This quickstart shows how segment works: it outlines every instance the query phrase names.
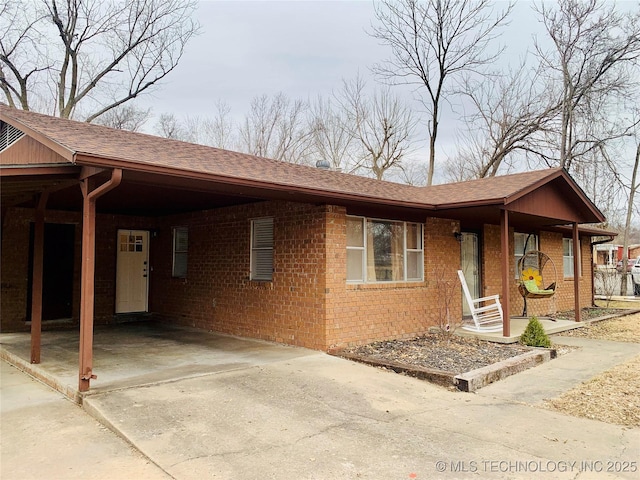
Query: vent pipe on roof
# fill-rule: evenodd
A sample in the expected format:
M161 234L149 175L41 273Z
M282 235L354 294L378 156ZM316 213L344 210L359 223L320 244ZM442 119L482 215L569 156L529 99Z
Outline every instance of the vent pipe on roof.
M325 170L329 170L331 169L331 165L329 161L325 159L321 159L316 162L316 168L322 169Z

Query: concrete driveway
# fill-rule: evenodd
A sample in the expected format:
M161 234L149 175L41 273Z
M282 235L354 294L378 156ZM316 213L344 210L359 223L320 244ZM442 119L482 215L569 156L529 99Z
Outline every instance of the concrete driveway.
M159 335L165 353L182 351L178 364L161 373L150 368L166 356L142 349L140 340L128 339L137 346L131 350L150 357L138 367L121 359L120 385L115 375L84 399L84 409L130 442L168 475L177 479L292 479L525 478L637 478L640 458L640 429L624 428L592 420L573 418L500 395L477 395L451 391L415 379L308 350L261 342L187 331L182 349L172 344L178 340L174 331ZM529 378L534 382L548 383L554 371ZM625 356L638 355L635 345ZM527 371L517 375L525 383ZM204 348L199 337L204 337L209 347Z

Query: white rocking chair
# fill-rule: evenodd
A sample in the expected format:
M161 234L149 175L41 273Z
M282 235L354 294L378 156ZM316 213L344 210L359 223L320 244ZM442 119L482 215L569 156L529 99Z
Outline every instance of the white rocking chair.
M472 299L462 270L458 270L458 273L465 297L470 309L474 324L466 324L461 327L463 329L476 332L491 332L503 330L503 312L501 304L499 300L499 295L494 295L476 299Z

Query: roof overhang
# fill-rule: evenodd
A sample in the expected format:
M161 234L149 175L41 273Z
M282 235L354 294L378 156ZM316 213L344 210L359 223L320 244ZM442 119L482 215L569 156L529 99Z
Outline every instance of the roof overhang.
M463 184L432 187L412 187L330 172L323 173L316 170L232 152L188 144L127 132L116 131L27 112L17 112L4 107L0 109L0 119L21 130L29 137L27 141L20 140L0 154L0 174L3 190L3 205L33 205L33 201L24 201L42 191L56 192L49 196L48 208L78 211L81 207L81 193L77 186L83 171L92 170L94 182L106 181L112 169L122 169L123 177L119 187L101 197L96 207L101 212L157 216L269 200L278 200L345 206L349 213L373 216L421 221L430 216L460 220L465 227L500 223L500 211L508 210L512 226L530 229L547 228L570 223L598 223L604 221L604 216L565 171L560 169L532 172L519 176L499 177ZM228 168L235 161L242 163L242 168ZM127 144L129 148L118 148L118 139ZM505 192L503 196L491 197L491 192ZM77 132L83 141L75 141ZM166 143L172 153L165 153ZM19 166L21 158L27 163Z

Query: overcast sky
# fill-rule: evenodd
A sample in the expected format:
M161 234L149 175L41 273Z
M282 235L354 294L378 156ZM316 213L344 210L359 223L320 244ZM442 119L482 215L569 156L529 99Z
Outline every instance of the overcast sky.
M368 34L375 19L372 0L329 1L206 1L199 2L196 17L202 28L202 34L191 40L177 68L152 95L140 100L140 106L151 106L155 115L172 112L178 117L212 115L216 100L221 99L230 106L234 117L239 120L248 112L251 99L262 94L272 95L282 91L291 99L311 99L339 88L343 79L353 79L359 72L373 87L375 80L369 67L389 57L389 49ZM504 32L504 41L509 46L505 60L514 61L525 52L535 28L528 2L519 2L511 24ZM445 110L439 141L443 151L452 148L456 130L461 126L454 123L454 116ZM409 89L397 90L410 102L412 95ZM422 127L421 142L426 145L426 127ZM505 6L504 2L496 1L496 9ZM145 129L152 132L155 119ZM422 109L417 101L414 109Z
M281 91L293 98L305 98L330 91L340 83L342 77L353 77L359 69L368 75L368 67L381 57L381 49L365 31L372 18L372 3L368 1L313 2L295 1L284 2L268 1L204 1L199 4L196 16L202 27L202 34L191 41L178 67L155 94L154 109L205 115L217 98L223 99L235 110L245 111L252 97L264 94L273 94Z
M262 94L272 95L282 91L291 99L313 99L319 95L326 95L339 88L343 79L353 79L358 72L373 86L375 80L370 71L372 65L389 57L390 50L368 34L375 19L373 0L317 1L294 0L290 1L220 1L206 0L200 2L195 15L202 28L202 34L191 40L178 66L152 95L139 100L141 106L151 106L155 115L174 113L177 117L213 115L215 102L220 98L230 106L235 119L239 120L248 112L251 99ZM531 1L518 1L500 40L507 48L500 64L515 66L533 44L532 37L537 31L545 39L542 26L531 8ZM462 126L445 104L438 141L438 160L454 153L453 145ZM637 8L637 1L618 2L621 9ZM427 140L426 126L421 126L420 138L424 147ZM413 96L408 89L397 89L408 101ZM506 7L506 2L495 1L495 9ZM417 153L424 158L427 152L424 148ZM153 119L145 130L153 131ZM414 101L414 108L420 111L421 105Z

